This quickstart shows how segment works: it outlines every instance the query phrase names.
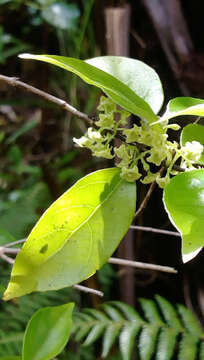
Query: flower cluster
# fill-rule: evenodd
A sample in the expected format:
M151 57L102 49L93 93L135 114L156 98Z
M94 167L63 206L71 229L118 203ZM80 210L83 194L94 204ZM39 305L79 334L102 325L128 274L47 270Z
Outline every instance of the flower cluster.
M95 123L97 129L89 128L86 134L79 139L74 138L74 142L81 147L86 147L90 149L94 156L110 159L117 158L116 166L121 167L121 177L131 182L141 178L141 181L146 184L155 181L163 188L170 180L171 175L176 175L177 173L174 168L175 163L180 159L180 165L188 169L193 168L193 163L198 162L203 151L203 146L197 141L188 142L183 146L179 146L178 142L172 142L168 140L167 130L170 128L177 131L180 127L176 124L166 125L156 124L148 124L142 119L140 126L134 124L132 128L127 128L129 113L123 109L119 108L111 99L102 96L98 107L99 113L99 120ZM119 133L125 141L120 146L116 147L113 141ZM166 171L164 176L161 175L160 169L156 170L161 165L165 167ZM154 172L151 171L153 166Z

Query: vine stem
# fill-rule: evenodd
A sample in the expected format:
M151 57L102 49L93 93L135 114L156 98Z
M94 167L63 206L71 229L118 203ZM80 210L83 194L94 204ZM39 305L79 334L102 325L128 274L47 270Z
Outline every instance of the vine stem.
M177 270L171 267L163 266L155 264L146 263L129 260L125 259L117 258L110 258L108 261L109 263L114 264L126 266L129 266L142 269L149 270L159 271L171 273L177 273Z
M74 288L77 290L82 291L86 293L93 293L91 294L96 295L102 297L104 296L104 293L102 291L96 290L95 289L80 285L73 285L73 289Z
M178 232L166 230L160 229L150 227L142 226L132 225L131 224L130 229L137 230L145 231L150 232L162 234L172 236L181 237L180 233Z
M142 202L139 207L139 208L136 212L134 218L135 219L140 215L141 215L146 207L147 204L157 184L155 180L154 182L152 182ZM162 175L164 173L165 169L164 165L163 167L161 167L160 171L160 175Z
M47 93L37 88L27 84L19 80L18 78L5 76L4 75L0 75L0 81L6 82L8 84L14 87L18 87L35 94L46 100L55 104L62 108L62 109L67 111L71 113L81 119L85 121L89 126L93 126L94 123L89 116L84 113L81 112L75 108L65 101Z
M138 217L138 216L142 214L142 213L146 207L147 204L156 186L156 181L155 181L153 182L152 182L145 196L145 197L140 205L138 210L137 210L135 214L134 219Z

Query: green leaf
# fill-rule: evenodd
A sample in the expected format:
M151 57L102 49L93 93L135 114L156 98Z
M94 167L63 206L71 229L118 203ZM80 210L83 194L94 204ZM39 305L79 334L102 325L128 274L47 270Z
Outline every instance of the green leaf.
M45 7L42 11L42 16L44 20L45 20L51 25L59 29L66 30L75 30L77 25L77 20L79 19L80 13L80 12L77 5L75 4L66 4L62 2L57 2Z
M34 119L34 120L27 122L19 129L10 136L9 137L6 141L7 144L11 144L11 143L16 141L16 139L23 135L34 128L39 124L39 119Z
M51 197L48 186L42 182L38 182L29 188L21 191L17 191L10 193L10 197L7 208L0 209L0 228L5 230L9 232L11 236L13 236L18 239L25 237L36 222L39 218L38 209L43 208L49 205L51 201ZM9 238L6 242L10 242ZM3 237L3 230L1 233ZM6 231L4 234L6 235Z
M86 339L83 344L83 346L88 346L95 342L101 335L104 332L105 328L105 324L101 323L103 324L97 324L90 330L88 335Z
M58 289L78 283L89 277L105 263L113 253L128 229L135 212L136 194L136 184L127 182L120 177L120 170L117 168L112 168L97 171L86 176L80 180L66 192L46 211L32 231L22 249L17 256L12 272L10 282L4 296L4 301L34 291L41 291Z
M168 325L176 330L181 331L183 330L181 322L175 309L171 303L164 298L158 295L155 296L155 297L158 304L161 309L163 315L165 320L168 324Z
M161 82L157 74L154 69L142 62L138 60L125 57L117 56L103 56L86 60L86 62L104 71L113 76L119 80L133 90L135 94L139 96L147 102L155 113L158 113L163 103L164 98L162 86Z
M122 326L122 322L120 323L110 324L106 329L105 333L104 334L102 346L103 346L102 357L103 358L107 357L112 346L120 331Z
M154 353L155 352L157 337L159 330L158 326L154 325L156 326L145 326L142 330L139 340L139 351L141 359L142 360L151 360Z
M102 321L100 322L105 322L109 321L109 317L106 316L106 314L99 310L95 309L85 309L86 313L90 314L96 318L96 319Z
M175 117L185 115L189 115L204 116L204 100L190 97L178 97L169 101L166 111L161 118L160 122L168 120Z
M0 360L21 360L21 357L19 356L2 356L4 357L0 357Z
M5 287L4 286L0 284L0 299L5 291Z
M9 333L8 335L4 336L0 336L0 345L4 344L8 344L14 342L20 341L23 340L24 333L22 332L19 332L11 334Z
M4 245L10 242L12 242L16 240L7 230L0 228L0 246Z
M99 88L105 92L110 98L122 107L132 113L151 122L156 121L157 117L152 110L147 102L146 102L140 97L128 86L124 83L119 80L115 77L89 64L84 61L77 59L53 55L43 55L23 54L19 57L26 59L32 59L44 61L53 64L71 72L79 76L86 82Z
M103 307L105 311L109 316L112 320L116 321L120 322L118 321L123 321L124 319L124 318L121 313L120 313L118 309L114 308L114 307L107 303L108 304L104 304Z
M200 345L199 358L199 360L200 360L204 359L204 342L202 341Z
M160 315L157 307L154 301L149 299L145 299L141 298L143 299L139 299L139 301L143 311L144 311L145 316L150 323L163 325L164 324Z
M204 214L204 170L193 170L178 175L171 179L170 183L165 187L163 200L166 210L173 225L179 230L182 235L182 253L184 262L188 261L197 255L204 243L203 232L204 234L204 224L203 220Z
M129 305L119 301L111 301L110 304L114 304L113 305L118 307L124 314L128 320L137 322L143 324L144 322L144 321L137 311ZM105 306L104 307L105 309ZM107 309L106 310L107 312Z
M177 337L178 333L178 332L169 328L163 328L159 336L157 350L156 360L171 360L173 355ZM186 360L185 356L184 358L183 356L182 360Z
M53 307L49 307L43 308L39 310L33 315L28 324L25 333L23 347L23 360L48 360L52 359L62 351L68 340L72 324L72 313L74 305L73 303L69 303L64 305Z
M202 336L202 330L200 325L198 321L194 315L189 309L182 305L177 305L177 308L179 313L181 317L185 327L188 331L189 333L198 337Z
M80 341L86 336L88 336L89 330L90 332L93 324L89 323L87 324L83 324L83 327L82 327L76 330L79 330L76 333L75 340L79 342Z
M137 324L133 322L133 323L125 325L122 329L120 334L119 341L119 345L123 360L127 360L131 359L131 356L134 344L135 339L141 327L141 323Z
M186 142L198 141L200 144L204 146L204 126L197 124L190 124L186 126L185 126L182 131L181 134L181 145L184 146ZM199 160L199 163L204 164L204 150Z
M180 347L178 356L178 360L196 360L197 356L197 350L198 338L188 334L184 334L180 343ZM166 358L164 359L166 360Z

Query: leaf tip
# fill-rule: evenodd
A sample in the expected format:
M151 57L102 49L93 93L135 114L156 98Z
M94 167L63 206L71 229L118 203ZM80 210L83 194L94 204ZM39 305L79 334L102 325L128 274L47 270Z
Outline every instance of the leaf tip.
M12 299L12 297L9 291L8 290L7 288L3 294L2 299L3 301L7 301Z
M202 249L204 247L199 247L199 248L192 252L185 254L182 255L182 257L183 263L187 263L188 262L198 255L198 254Z
M24 54L19 54L18 57L24 59L30 59L34 56L32 54L26 53L22 53Z

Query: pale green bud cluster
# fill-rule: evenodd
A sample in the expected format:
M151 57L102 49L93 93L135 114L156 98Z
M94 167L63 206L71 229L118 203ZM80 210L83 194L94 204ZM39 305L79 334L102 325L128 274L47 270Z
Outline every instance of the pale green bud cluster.
M94 156L110 159L114 158L115 154L113 149L112 142L118 130L121 125L123 126L127 124L127 119L130 115L127 111L123 110L117 109L117 105L110 99L102 96L98 108L99 112L99 119L96 123L96 126L100 129L96 130L92 128L88 128L87 133L79 139L73 138L74 142L81 147L85 147L89 148L92 152Z
M126 128L127 120L130 115L127 111L118 108L116 104L110 99L102 96L98 107L99 113L99 119L96 123L97 129L89 128L86 134L79 139L74 138L74 142L81 147L86 147L90 149L94 156L110 159L117 158L116 164L121 170L121 176L128 181L133 182L140 178L142 182L146 184L156 181L161 188L164 188L169 181L171 176L178 174L173 168L176 162L180 159L180 165L190 170L193 166L193 163L198 162L203 151L203 147L198 141L188 142L181 148L177 142L172 142L168 141L167 130L170 128L177 131L181 128L176 124L155 125L147 124L143 119L140 126L134 124L132 128ZM123 143L118 147L114 146L114 139L118 133L125 139L125 143ZM152 172L152 164L157 167L162 166L166 167L165 176L161 175L160 171L156 171Z
M203 146L197 141L193 141L191 142L186 142L186 143L181 149L181 155L184 161L184 164L190 162L194 162L194 163L198 162L202 154L203 150Z

